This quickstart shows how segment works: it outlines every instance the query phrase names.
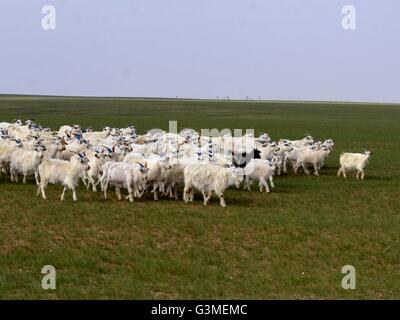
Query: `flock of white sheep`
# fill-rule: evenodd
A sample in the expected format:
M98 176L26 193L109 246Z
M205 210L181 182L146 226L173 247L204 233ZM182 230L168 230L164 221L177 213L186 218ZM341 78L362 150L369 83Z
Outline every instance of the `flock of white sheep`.
M220 199L221 206L225 206L224 191L233 184L238 188L242 185L250 191L251 182L255 181L259 183L260 191L270 192L269 184L274 188L273 177L287 172L289 165L296 174L301 167L307 175L311 166L317 176L334 146L333 140L315 141L309 134L299 140L282 139L277 142L272 142L267 132L255 138L251 133L236 138L230 135L212 137L203 135L191 129L184 129L179 134L153 130L138 136L134 126L115 128L106 127L101 131L95 131L89 128L84 130L78 125L61 127L58 132L42 127L31 120L24 121L18 120L12 123L0 122L0 167L2 173L10 176L11 181L18 182L18 176L22 175L24 184L28 176L34 176L38 188L36 193L46 199L45 190L48 184L61 184L64 188L60 199L65 200L66 189L72 190L73 200L77 200L76 190L81 179L87 188L96 192L99 184L106 199L109 186L114 186L118 199L122 200L121 189L126 189L128 194L125 198L132 202L135 197L140 198L146 192L151 192L156 201L160 195L179 200L178 187L183 184L183 201L188 202L194 201L194 189L198 189L203 195L205 206L213 193ZM340 168L337 174L345 177L348 172L357 171L357 178L364 179L364 169L370 158L372 151L366 151L362 153L342 153L340 157Z

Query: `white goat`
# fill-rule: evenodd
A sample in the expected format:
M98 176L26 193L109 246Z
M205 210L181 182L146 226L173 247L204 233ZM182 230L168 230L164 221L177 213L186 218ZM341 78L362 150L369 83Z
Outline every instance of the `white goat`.
M86 156L83 154L78 153L72 157L70 161L67 161L55 159L45 159L39 166L40 183L37 192L37 197L41 191L43 199L46 199L45 189L49 183L54 184L58 183L62 184L64 187L61 197L61 201L65 199L65 193L68 187L73 193L73 200L77 201L76 189L79 183L79 178L81 178L85 171L89 170L88 160Z
M364 170L369 161L373 151L366 151L363 153L342 153L340 156L340 164L341 166L337 173L338 178L342 173L344 178L348 178L347 177L346 173L350 171L357 171L356 177L358 180L361 173L361 179L364 180Z
M298 156L296 164L294 169L294 173L297 173L298 167L302 166L306 174L308 175L310 174L308 170L307 171L307 166L308 166L312 165L314 169L314 174L318 176L319 174L318 169L319 171L326 157L328 157L331 150L331 149L325 146L318 150L313 150L309 148L299 153Z
M23 148L16 148L12 154L10 160L10 175L11 181L18 182L18 174L23 174L23 183L26 183L26 177L29 175L34 174L37 186L39 183L39 166L43 158L43 154L46 149L44 146L38 145L32 150L26 150Z
M190 201L192 202L194 198L194 188L196 188L202 192L204 199L203 205L207 205L213 191L220 199L220 205L223 207L227 207L224 198L224 193L225 189L232 185L239 187L244 178L244 174L243 169L233 167L225 168L217 165L207 164L187 164L184 170L184 181L185 185L183 194L183 198L186 203Z
M314 140L311 135L306 135L305 138L304 138L300 140L292 140L294 141L286 140L291 142L293 147L302 147L313 144L314 142Z
M145 185L147 177L148 168L139 164L135 164L116 162L106 162L104 166L104 171L101 180L102 187L104 194L105 199L107 199L107 195L108 185L110 184L114 185L117 193L118 200L122 200L120 189L123 188L127 189L129 194L127 198L129 198L130 202L134 202L133 196L135 195L139 196L141 189L143 189Z
M90 167L90 169L86 172L83 180L87 179L87 183L84 182L86 185L88 191L91 185L92 187L93 192L97 192L97 186L101 179L102 171L106 156L104 153L98 151L94 151L94 152L88 152L88 155L89 162L88 163ZM91 153L93 154L89 155Z
M275 186L273 181L273 177L275 169L274 162L267 160L256 159L252 159L247 165L244 169L245 177L245 188L251 191L250 183L254 180L259 181L260 192L263 192L263 186L265 189L265 191L269 193L270 191L267 181L269 180L272 188L276 187Z

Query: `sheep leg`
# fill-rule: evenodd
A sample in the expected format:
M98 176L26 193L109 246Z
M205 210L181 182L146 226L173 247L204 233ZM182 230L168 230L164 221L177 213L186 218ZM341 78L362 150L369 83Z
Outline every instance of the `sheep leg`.
M246 178L244 187L243 188L243 189L247 188L250 193L251 189L251 179L247 178Z
M220 194L216 194L220 197L220 204L222 207L226 207L226 202L225 204L224 196L222 192L218 193Z
M307 175L310 175L310 173L307 168L304 162L303 164L302 162L302 166L304 171Z
M212 195L212 190L209 190L207 196L206 202L208 203Z
M285 156L283 163L283 172L286 173L287 173L287 159Z
M120 188L116 186L117 187L115 187L118 200L121 201L122 200L121 191L120 193Z
M101 191L104 191L105 181L106 183L106 177L103 177L103 176L99 179Z
M77 199L76 188L74 187L72 187L73 196L73 200L76 201L77 201Z
M183 199L185 203L188 203L189 201L189 194L190 190L191 190L189 186L185 185L183 193Z
M205 191L202 191L203 196L204 200L203 204L206 205L207 205L208 201L207 196Z
M319 174L318 169L319 169L317 164L313 164L314 170L314 175L319 176Z
M65 187L64 185L63 191L61 195L61 200L64 201L65 199L65 193L67 189L66 185Z
M337 177L341 177L340 176L344 171L342 167L340 167L337 172Z
M93 183L94 181L92 183L92 190L93 192L97 192L97 187L98 181L97 183Z
M300 167L300 163L295 163L297 164L293 165L293 168L294 174L297 174L298 168Z
M270 191L268 184L264 177L263 177L261 178L260 179L260 184L265 187L266 192L269 193ZM262 192L262 188L260 188L261 193Z
M361 169L361 180L364 180L364 177L365 173L363 169Z
M179 200L178 191L178 185L174 185L173 188L174 194L174 198L175 200Z
M158 195L157 191L158 185L155 184L153 187L153 190L151 192L153 193L154 199L156 202L158 199Z
M141 198L146 190L146 188L144 187L139 188L141 189L137 188L138 192L137 190L138 194L138 198Z
M39 185L39 173L37 172L36 171L34 175L35 177L36 185Z
M47 198L46 199L45 188L45 183L43 182L42 181L40 185L41 195L42 193L42 198L46 200Z
M102 188L104 193L104 198L107 199L107 195L108 183L106 182L105 184L104 182Z
M128 197L130 202L133 202L134 201L133 196L133 192L132 188L130 184L128 184L128 191L129 195Z
M269 179L270 183L272 188L275 188L274 181L273 180L273 176L270 176Z
M81 178L83 179L81 179L85 186L87 187L88 184L86 180L88 178L85 176L83 177Z
M191 185L185 185L184 189L183 196L185 203L190 202L188 201L193 202L194 198L194 191Z
M93 192L97 192L97 185L101 182L101 178L99 175L97 178L97 183L96 181L93 185L92 183L93 187Z

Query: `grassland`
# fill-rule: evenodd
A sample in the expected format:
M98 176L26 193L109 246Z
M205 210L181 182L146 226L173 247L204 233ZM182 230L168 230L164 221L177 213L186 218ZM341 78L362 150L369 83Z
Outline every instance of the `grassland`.
M203 207L198 194L195 202L189 205L165 199L155 202L148 197L132 204L117 201L114 195L106 202L99 193L91 193L80 188L78 203L73 203L70 194L63 204L58 198L62 189L58 186L50 187L47 202L35 196L36 187L31 179L27 185L10 183L8 177L0 176L0 298L79 299L104 298L139 299L201 298L270 299L335 299L381 299L400 298L400 105L390 105L318 103L203 101L29 97L2 96L0 100L0 120L11 120L15 118L33 118L40 124L54 128L75 123L100 129L103 125L118 126L134 123L139 133L151 128L167 129L169 120L177 120L179 128L254 128L256 133L266 131L275 139L282 137L297 138L308 132L319 139L331 137L337 144L320 176L290 175L276 178L276 189L270 194L231 189L226 194L227 208L220 208L216 199L207 207ZM361 182L352 177L346 181L337 179L338 157L343 150L361 151L365 148L374 149L374 156L367 170L366 180ZM41 268L48 263L57 268L57 290L47 292L41 288ZM355 266L357 273L357 290L341 289L341 267L349 264Z

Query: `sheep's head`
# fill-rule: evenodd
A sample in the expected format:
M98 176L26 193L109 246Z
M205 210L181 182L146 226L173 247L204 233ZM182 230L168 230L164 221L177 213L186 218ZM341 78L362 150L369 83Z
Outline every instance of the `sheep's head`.
M16 143L16 147L21 148L24 146L21 140L19 139L10 139Z
M304 140L307 144L313 144L314 142L314 140L312 136L308 134L306 134Z
M243 168L233 167L230 168L231 172L231 177L232 175L233 182L236 188L239 188L241 183L246 179L246 176Z
M89 160L85 153L81 153L70 151L73 153L75 153L76 157L75 155L72 159L71 157L71 161L77 161L77 162L83 171L88 171L90 168L89 164Z
M326 139L323 143L324 146L329 146L327 147L333 148L335 145L332 139Z
M56 148L57 151L62 151L66 150L66 146L65 148L66 143L64 139L59 139L59 138L55 140L54 144Z
M137 163L139 166L139 172L141 173L141 177L142 183L146 183L148 179L148 173L150 170L147 165L147 163L143 164L139 162Z
M373 153L371 150L366 150L365 152L364 150L364 155L366 155L368 159L370 158Z

